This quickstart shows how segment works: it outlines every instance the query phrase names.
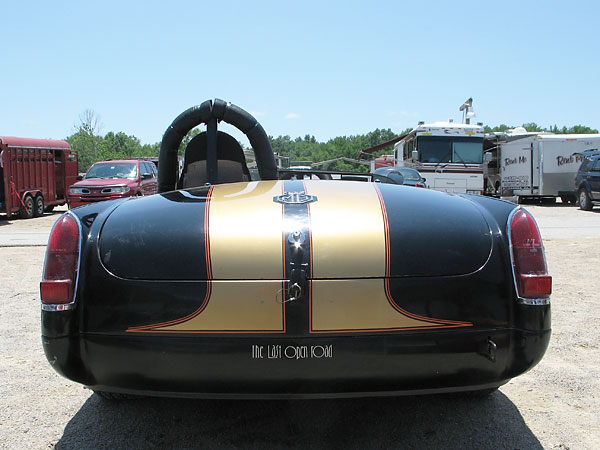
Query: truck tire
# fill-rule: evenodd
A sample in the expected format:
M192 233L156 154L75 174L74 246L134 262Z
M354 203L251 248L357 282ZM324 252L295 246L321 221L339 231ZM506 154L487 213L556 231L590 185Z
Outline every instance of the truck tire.
M38 217L43 215L45 209L44 200L42 196L38 194L35 198L34 205L34 217Z
M33 198L29 195L24 198L23 203L24 206L22 206L19 212L20 218L25 219L29 219L34 217L34 202Z
M585 188L581 188L583 189L580 189L578 195L579 201L579 205L582 210L588 211L592 210L592 203L588 193L587 192Z

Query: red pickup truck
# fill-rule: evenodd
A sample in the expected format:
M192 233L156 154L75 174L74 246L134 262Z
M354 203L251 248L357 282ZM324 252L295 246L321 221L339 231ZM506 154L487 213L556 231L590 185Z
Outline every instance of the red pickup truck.
M153 195L157 190L157 168L151 161L135 160L115 160L98 162L93 165L82 179L69 188L68 200L69 208L74 208L88 203L133 196Z

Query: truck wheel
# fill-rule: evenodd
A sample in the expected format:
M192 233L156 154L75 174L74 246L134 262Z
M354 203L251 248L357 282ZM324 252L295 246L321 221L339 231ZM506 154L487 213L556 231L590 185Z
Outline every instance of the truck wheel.
M592 205L591 200L585 188L581 188L578 194L579 200L579 205L582 210L584 210L588 211L592 210Z
M19 212L20 218L25 219L29 219L34 217L34 201L32 197L28 195L23 201L24 207L22 205Z
M39 195L35 197L34 210L34 216L37 217L42 216L44 212L45 208L43 196Z

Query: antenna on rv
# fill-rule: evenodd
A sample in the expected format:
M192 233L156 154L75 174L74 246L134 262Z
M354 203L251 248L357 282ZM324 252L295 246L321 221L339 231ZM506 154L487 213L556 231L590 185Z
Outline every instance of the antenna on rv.
M472 106L473 100L474 99L470 98L464 102L459 109L459 111L463 112L463 123L470 124L471 119L475 117L475 114Z

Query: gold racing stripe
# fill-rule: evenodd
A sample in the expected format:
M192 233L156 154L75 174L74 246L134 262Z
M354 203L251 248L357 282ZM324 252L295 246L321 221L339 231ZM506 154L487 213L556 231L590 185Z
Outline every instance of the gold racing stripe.
M202 306L193 314L180 321L171 322L146 331L173 333L196 333L227 332L231 333L258 332L285 332L285 305L276 300L282 296L283 263L282 233L283 225L283 205L273 202L273 197L282 194L282 182L268 182L234 183L214 186L208 210L208 248L213 281L209 281L209 292Z
M282 281L212 281L211 286L211 294L205 308L198 314L186 321L174 325L162 326L155 331L170 332L195 333L210 332L284 332L284 322L283 305L276 300L282 288Z
M386 265L385 254L385 230L378 196L371 183L343 181L322 182L324 181L305 181L306 193L317 196L318 201L308 204L312 233L312 273L314 279L325 279L384 277Z
M393 308L388 299L385 288L385 279L326 280L312 281L312 294L311 317L312 332L325 332L388 331L407 329L415 329L447 327L447 324L420 320L406 316Z
M389 253L389 237L385 206L374 183L354 182L315 182L305 181L306 193L317 196L318 201L309 204L311 226L312 274L310 306L310 329L312 333L327 332L361 332L468 326L465 322L446 321L414 315L395 304L389 292L386 278ZM341 190L339 183L344 183Z
M282 205L273 201L273 197L282 194L282 182L263 182L237 183L218 185L214 187L210 208L208 224L212 273L212 279L259 280L259 279L282 280L283 276L282 223Z

